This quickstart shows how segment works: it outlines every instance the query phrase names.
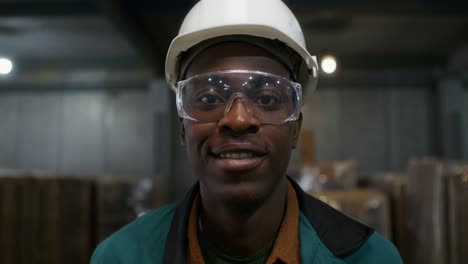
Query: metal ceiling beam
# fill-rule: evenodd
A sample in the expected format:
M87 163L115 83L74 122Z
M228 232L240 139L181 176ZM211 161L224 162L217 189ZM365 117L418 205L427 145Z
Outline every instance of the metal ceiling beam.
M325 11L329 10L334 11L341 11L353 13L398 14L455 14L463 15L468 13L468 1L460 0L384 0L378 1L358 0L282 0L296 12L306 12ZM179 0L165 1L143 0L119 0L126 9L128 14L133 15L150 15L154 14L173 15L184 15L198 0Z
M100 2L103 9L106 14L122 33L124 33L131 42L143 56L144 60L150 65L155 74L161 74L161 66L158 62L163 61L162 52L160 52L166 48L159 45L160 41L157 40L151 32L150 27L152 25L145 20L146 16L136 15L134 14L135 10L130 7L129 1L121 0L101 0ZM135 5L140 2L135 0ZM154 1L156 4L162 1Z
M448 55L444 54L435 54L429 53L431 54L355 54L351 55L345 54L334 54L340 64L340 68L349 70L356 69L422 69L432 69L446 65L448 60Z
M445 14L448 15L468 15L468 1L458 0L383 0L379 1L359 0L316 0L312 1L306 0L285 0L293 11L301 13L308 12L316 12L327 11L340 12L350 14L374 14L378 15L385 14L395 14L393 15L404 14L437 15Z
M353 13L392 14L443 14L468 15L468 1L456 0L387 0L379 1L357 0L284 0L294 11L301 12L331 11ZM31 15L35 16L94 14L102 12L98 1L90 0L44 0L40 1L28 0L21 1L11 0L0 0L0 16L6 16ZM120 4L125 7L127 14L133 16L161 14L168 15L178 15L184 13L199 0L179 0L165 1L143 0L119 0Z
M368 87L382 88L401 89L407 90L410 89L427 89L433 87L437 78L433 69L413 69L410 71L403 69L341 69L334 74L330 75L322 73L319 78L318 89L319 91L331 89L344 89L348 90L353 89L368 89Z
M170 40L168 36L176 33L177 29L173 26L182 22L183 16L198 0L179 0L165 1L143 0L99 0L100 4L103 8L103 10L108 16L129 39L143 55L143 57L151 66L155 74L162 74L166 50Z
M176 34L177 29L170 26L175 24L179 25L187 11L198 0L179 0L165 1L143 0L101 0L104 4L106 12L123 32L124 32L140 51L145 59L150 63L156 74L162 74L163 68L164 56L170 40ZM365 0L283 0L302 17L314 16L315 12L329 11L347 14L406 14L411 13L424 15L429 13L438 15L445 13L468 14L468 1L442 0L383 0L378 2ZM406 67L415 68L424 67L429 68L438 65L444 65L447 61L447 54L423 54L417 55L411 54L394 56L386 54L368 54L361 56L345 56L343 67L352 68L390 68Z
M101 13L100 9L96 2L92 0L72 1L59 0L49 1L36 1L30 0L26 1L0 0L0 16L4 17L7 16L42 16L85 15Z
M126 14L133 16L143 16L166 15L175 15L182 16L189 11L192 6L200 0L178 0L166 1L144 0L101 0L101 2L110 3L117 4L121 6L125 9Z
M49 72L46 76L41 72L34 72L17 74L8 78L0 78L0 92L8 91L29 90L37 91L38 90L44 91L45 89L52 90L58 89L63 91L64 90L103 89L104 86L106 90L115 89L144 89L148 87L148 84L151 80L151 74L147 71L142 70L131 72L125 69L121 70L102 70L91 69L87 70L79 70L61 71Z
M72 57L56 58L45 58L41 59L28 57L14 57L15 72L26 73L38 71L47 72L59 71L64 70L87 69L110 70L125 69L131 71L137 69L144 69L148 68L140 58L131 56L127 57L107 57L101 56L99 57L95 57L91 59L87 58Z

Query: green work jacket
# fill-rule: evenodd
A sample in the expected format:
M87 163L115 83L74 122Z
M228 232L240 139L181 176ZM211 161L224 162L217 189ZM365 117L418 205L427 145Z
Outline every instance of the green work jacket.
M299 228L300 250L301 262L311 264L341 264L345 263L352 264L398 264L403 263L399 254L393 244L369 227L358 222L320 201L306 194L294 181L289 179L296 191L300 210ZM121 229L102 242L95 250L91 259L91 264L185 264L187 252L187 228L191 205L199 189L197 183L186 196L182 202L164 207L155 211L150 212Z

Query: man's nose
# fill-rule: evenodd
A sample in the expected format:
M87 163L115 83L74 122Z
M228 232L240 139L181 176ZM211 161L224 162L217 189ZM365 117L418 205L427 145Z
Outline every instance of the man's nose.
M218 125L223 131L235 134L236 135L240 135L248 133L256 133L259 129L261 124L252 114L250 109L245 99L243 98L235 98L231 105L227 108L224 116L219 120Z

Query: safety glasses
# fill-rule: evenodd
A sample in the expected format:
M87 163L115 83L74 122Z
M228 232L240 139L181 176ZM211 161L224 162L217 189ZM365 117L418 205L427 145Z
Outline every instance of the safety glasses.
M255 71L232 70L228 71L213 72L192 76L191 78L178 82L177 89L177 106L179 117L203 123L212 122L217 122L227 114L235 102L239 100L244 104L249 114L263 124L268 124L279 125L290 121L294 121L298 119L301 110L302 102L302 93L300 84L291 81L283 77L267 73Z

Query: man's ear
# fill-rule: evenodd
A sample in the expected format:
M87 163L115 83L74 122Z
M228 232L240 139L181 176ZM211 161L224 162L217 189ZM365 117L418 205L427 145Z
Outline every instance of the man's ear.
M300 132L302 124L302 112L301 112L297 120L293 123L292 130L293 141L292 142L292 148L295 149L297 145L299 140Z
M186 142L185 137L185 125L183 121L185 119L178 117L179 121L179 125L180 141L182 145L185 145Z

